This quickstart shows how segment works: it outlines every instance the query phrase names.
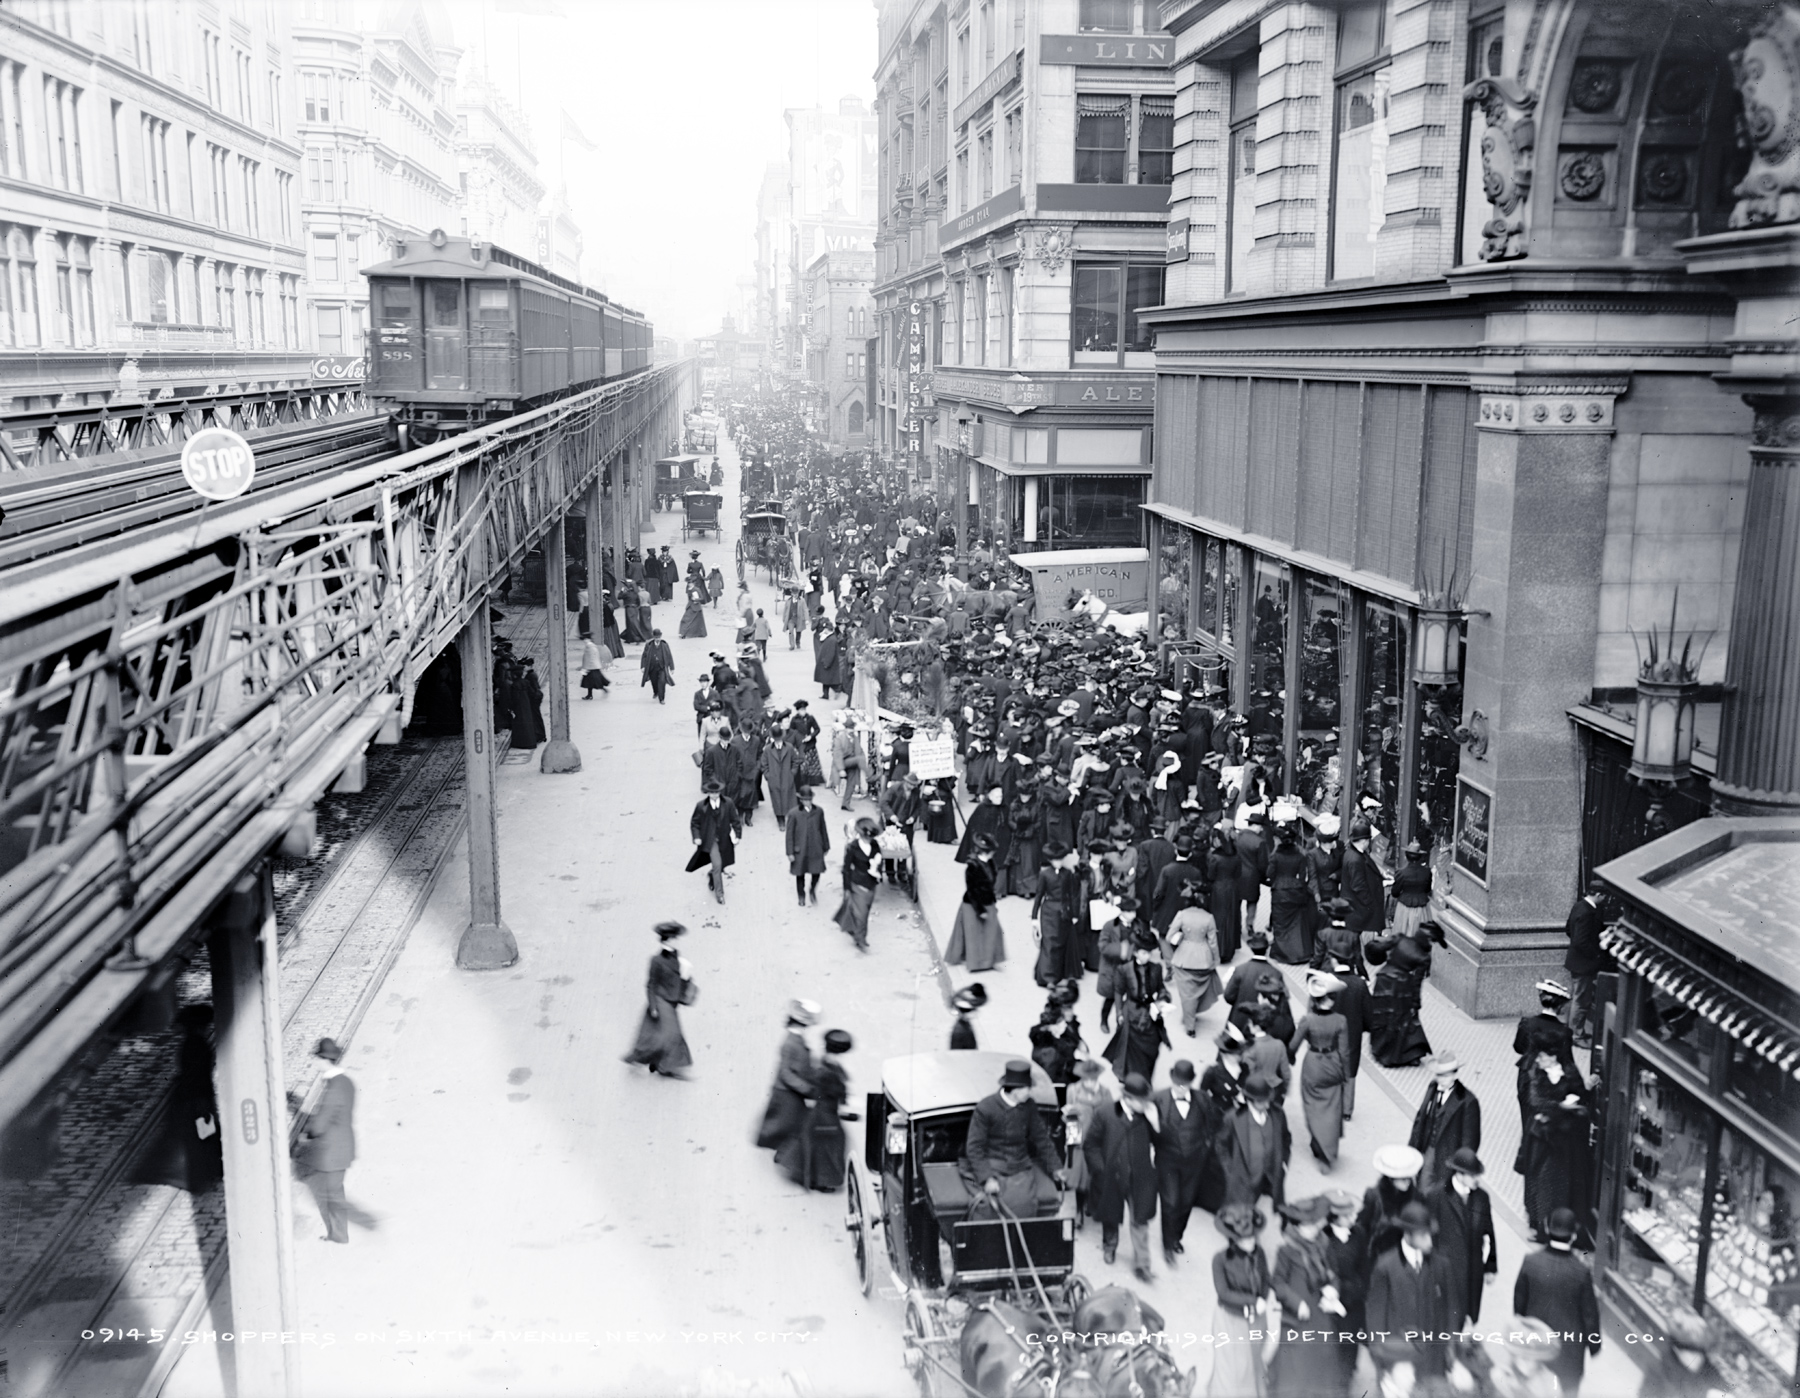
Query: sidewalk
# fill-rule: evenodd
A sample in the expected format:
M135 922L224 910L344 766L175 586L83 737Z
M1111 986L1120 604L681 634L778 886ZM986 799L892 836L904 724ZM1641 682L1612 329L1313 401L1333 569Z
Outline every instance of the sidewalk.
M1511 1319L1513 1286L1523 1257L1534 1248L1523 1216L1522 1179L1511 1167L1520 1140L1512 1040L1516 1020L1472 1020L1428 984L1420 1017L1435 1050L1453 1049L1463 1060L1462 1080L1482 1102L1484 1182L1494 1204L1500 1268L1480 1308L1479 1323L1490 1331ZM1036 952L1027 899L1007 897L998 905L1009 959L993 972L975 974L942 965L941 957L964 889L963 870L954 860L955 845L932 845L921 838L915 845L923 918L936 949L942 986L981 981L990 999L974 1021L981 1047L1027 1050L1026 1031L1036 1022L1045 994L1031 978ZM1365 1051L1359 1075L1354 1120L1346 1125L1337 1167L1327 1176L1308 1152L1296 1094L1289 1093L1288 1122L1295 1144L1288 1174L1287 1196L1300 1199L1339 1186L1359 1194L1377 1181L1371 1159L1378 1146L1405 1139L1431 1077L1428 1066L1385 1070ZM1180 1322L1196 1315L1209 1323L1214 1305L1208 1260L1222 1243L1208 1215L1197 1213L1187 1229L1188 1248L1179 1277L1168 1277L1158 1262L1159 1283L1144 1290L1150 1303L1170 1310L1170 1329L1178 1328L1168 1293L1178 1287ZM1173 1047L1160 1057L1155 1088L1166 1086L1168 1065L1185 1056L1201 1071L1217 1057L1212 1040L1222 1028L1229 1008L1221 1000L1201 1016L1198 1035L1189 1040L1174 1016L1168 1025ZM1630 1398L1640 1388L1640 1370L1619 1347L1610 1346L1589 1359L1581 1392L1588 1398ZM1084 980L1082 998L1076 1007L1085 1039L1095 1053L1104 1046L1093 982ZM1132 1287L1127 1245L1114 1268L1104 1268L1089 1251L1080 1258L1081 1269L1097 1284L1113 1281ZM1181 1363L1199 1366L1198 1392L1204 1391L1211 1365L1210 1348L1198 1346L1182 1352ZM1279 1225L1271 1219L1260 1241L1271 1261L1280 1243ZM1366 1356L1352 1398L1374 1392ZM1283 968L1291 993L1303 1002L1303 977L1293 968Z

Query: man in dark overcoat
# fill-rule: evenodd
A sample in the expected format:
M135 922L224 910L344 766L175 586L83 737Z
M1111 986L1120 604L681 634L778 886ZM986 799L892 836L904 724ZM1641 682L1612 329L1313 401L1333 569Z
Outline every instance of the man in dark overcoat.
M1203 1198L1209 1167L1216 1174L1217 1166L1212 1147L1220 1116L1212 1101L1195 1088L1196 1072L1191 1060L1180 1059L1170 1067L1170 1085L1152 1097L1158 1127L1154 1140L1164 1261L1174 1267L1176 1255L1184 1253L1183 1238L1191 1212L1196 1206L1215 1210L1223 1201L1222 1176L1217 1179L1210 1199Z
M1420 1152L1423 1159L1417 1187L1423 1192L1448 1181L1452 1156L1463 1147L1477 1153L1481 1145L1482 1126L1480 1101L1459 1079L1460 1061L1454 1053L1447 1050L1433 1062L1434 1077L1415 1115L1408 1144Z
M814 804L812 786L803 784L795 787L796 804L785 824L785 846L800 906L817 905L816 888L825 867L825 856L832 847L823 811Z
M1572 1246L1579 1227L1574 1212L1567 1208L1553 1209L1544 1229L1549 1240L1542 1250L1525 1256L1514 1287L1514 1313L1539 1319L1564 1338L1557 1358L1548 1366L1559 1378L1565 1398L1574 1398L1579 1389L1588 1353L1598 1354L1601 1347L1600 1318L1591 1268L1573 1255ZM1581 1338L1569 1340L1571 1333Z
M319 1100L307 1117L296 1152L305 1183L314 1197L327 1230L322 1241L348 1244L348 1206L344 1191L344 1175L356 1156L353 1123L355 1088L352 1080L339 1067L344 1052L332 1038L318 1040L313 1055L325 1064Z
M1159 1183L1152 1145L1159 1132L1159 1113L1151 1101L1149 1083L1142 1074L1134 1072L1125 1075L1121 1100L1097 1108L1084 1133L1082 1145L1089 1174L1088 1210L1102 1225L1103 1260L1110 1265L1116 1258L1120 1228L1129 1207L1134 1275L1142 1282L1152 1281L1147 1224L1157 1211Z
M1064 1164L1038 1105L1033 1101L1031 1065L1026 1060L1008 1060L996 1092L976 1103L958 1170L970 1194L982 1193L1023 1220L1055 1209L1056 1195L1055 1181Z
M1355 1105L1355 1090L1369 1023L1371 991L1366 981L1359 977L1340 959L1334 955L1331 960L1331 971L1344 984L1336 998L1336 1011L1346 1019L1347 1058L1343 1098L1345 1121L1352 1118Z
M1456 1286L1453 1295L1453 1329L1478 1321L1485 1287L1497 1273L1497 1241L1494 1229L1490 1197L1480 1183L1485 1168L1474 1150L1466 1147L1458 1149L1450 1159L1448 1181L1426 1192L1425 1201L1433 1221L1436 1250L1443 1255Z
M666 689L673 676L674 664L671 650L659 629L653 629L641 655L642 678L639 687L646 683L650 684L659 704L666 702Z
M1366 819L1359 816L1353 821L1349 845L1344 851L1339 876L1340 895L1346 904L1345 924L1353 933L1382 932L1386 925L1384 888L1380 872L1369 855L1370 829Z
M742 838L742 823L736 805L723 795L723 784L716 779L706 782L701 800L695 807L690 820L690 833L696 847L685 869L691 873L710 864L709 883L718 902L724 903L724 870L735 863L734 838Z
M1602 968L1604 955L1599 937L1605 924L1600 904L1606 887L1598 878L1590 878L1587 890L1575 903L1566 922L1568 941L1564 965L1571 978L1572 995L1568 1004L1567 1019L1575 1047L1592 1048L1594 991L1597 977Z
M1245 1101L1224 1122L1217 1145L1226 1183L1225 1202L1254 1204L1266 1193L1277 1207L1285 1201L1285 1174L1292 1147L1284 1114L1274 1104L1274 1083L1260 1073L1249 1073L1240 1086Z
M1442 1375L1445 1370L1449 1343L1440 1337L1451 1330L1454 1284L1445 1261L1435 1253L1430 1214L1422 1200L1406 1203L1399 1216L1401 1239L1399 1245L1377 1256L1372 1267L1366 1301L1367 1330L1372 1336L1411 1340L1417 1357L1416 1366L1419 1375Z

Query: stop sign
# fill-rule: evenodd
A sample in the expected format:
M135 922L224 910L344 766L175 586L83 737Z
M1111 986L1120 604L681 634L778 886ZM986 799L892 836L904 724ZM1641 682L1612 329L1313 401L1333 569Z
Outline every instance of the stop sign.
M182 451L181 464L185 478L196 492L211 500L229 500L242 495L250 486L254 472L254 457L251 447L241 435L227 428L205 428L189 440Z

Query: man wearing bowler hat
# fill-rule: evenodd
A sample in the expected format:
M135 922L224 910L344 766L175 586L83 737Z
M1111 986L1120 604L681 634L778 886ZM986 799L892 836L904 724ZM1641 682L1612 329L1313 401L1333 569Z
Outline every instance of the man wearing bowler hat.
M1110 1265L1116 1258L1119 1230L1129 1207L1134 1275L1142 1282L1152 1281L1147 1223L1157 1212L1159 1180L1152 1147L1160 1129L1159 1114L1152 1101L1148 1082L1142 1073L1132 1072L1125 1075L1121 1100L1098 1107L1083 1137L1083 1151L1091 1177L1088 1210L1102 1225L1103 1261Z
M724 871L735 863L734 837L742 838L743 826L736 805L723 794L724 786L718 779L705 782L702 799L695 807L690 820L690 833L696 847L686 866L687 873L709 866L709 884L719 904L724 902Z
M1240 1085L1244 1101L1224 1122L1217 1149L1226 1180L1226 1202L1254 1205L1266 1193L1276 1207L1285 1201L1285 1175L1292 1148L1285 1117L1275 1102L1275 1084L1262 1073L1249 1071Z
M978 1191L1021 1218L1035 1217L1040 1211L1053 1212L1057 1202L1056 1180L1063 1162L1037 1104L1033 1102L1031 1064L1021 1059L1007 1061L997 1091L976 1104L958 1171L972 1195Z
M1513 1301L1516 1314L1540 1318L1553 1331L1577 1339L1565 1339L1555 1360L1548 1365L1559 1379L1565 1398L1574 1398L1579 1389L1588 1353L1598 1354L1601 1347L1600 1316L1590 1267L1574 1255L1573 1245L1578 1229L1577 1217L1569 1208L1556 1208L1546 1222L1547 1245L1524 1258L1516 1281Z
M355 1083L339 1067L344 1052L334 1039L324 1038L317 1041L312 1054L324 1063L319 1100L307 1117L296 1152L305 1182L315 1199L327 1230L321 1240L341 1244L348 1244L348 1208L344 1191L345 1172L355 1158L353 1122Z
M1170 1068L1170 1086L1152 1097L1158 1129L1154 1139L1163 1250L1166 1262L1173 1268L1177 1254L1183 1253L1183 1237L1193 1208L1216 1209L1223 1200L1222 1177L1214 1180L1210 1198L1203 1197L1209 1169L1217 1176L1212 1147L1219 1113L1207 1096L1196 1089L1196 1071L1191 1061L1180 1058Z
M1439 1375L1445 1371L1448 1348L1446 1336L1453 1328L1454 1285L1443 1259L1435 1253L1430 1212L1421 1200L1408 1202L1399 1213L1400 1243L1375 1259L1365 1303L1368 1333L1378 1338L1413 1341L1417 1356L1417 1371L1422 1375Z
M1481 1183L1484 1165L1474 1150L1464 1146L1453 1153L1447 1163L1447 1181L1428 1190L1424 1197L1436 1231L1436 1250L1443 1255L1455 1286L1452 1311L1456 1327L1479 1320L1485 1286L1491 1284L1497 1272L1497 1245L1490 1198Z

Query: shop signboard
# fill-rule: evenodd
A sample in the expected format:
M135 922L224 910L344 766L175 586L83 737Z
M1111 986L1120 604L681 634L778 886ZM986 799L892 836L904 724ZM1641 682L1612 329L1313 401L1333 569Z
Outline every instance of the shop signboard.
M1453 846L1454 866L1485 887L1487 883L1490 853L1493 796L1491 792L1475 785L1466 777L1458 775Z
M1071 593L1091 593L1112 610L1122 613L1142 613L1148 610L1149 552L1142 548L1102 548L1015 553L1009 561L1031 572L1041 617L1058 614Z
M905 362L906 398L904 430L909 478L917 479L923 467L923 416L929 400L931 387L930 377L924 366L924 303L915 298L908 303L906 329Z

